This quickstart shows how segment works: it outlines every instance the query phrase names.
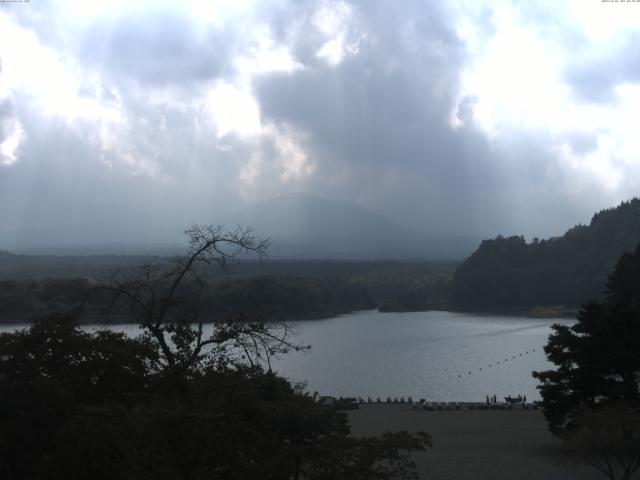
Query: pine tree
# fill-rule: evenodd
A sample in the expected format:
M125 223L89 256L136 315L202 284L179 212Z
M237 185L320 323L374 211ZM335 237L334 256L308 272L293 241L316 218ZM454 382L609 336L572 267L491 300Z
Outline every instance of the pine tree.
M544 411L550 428L555 433L571 432L578 424L585 411L596 411L613 405L634 408L640 408L640 245L633 254L625 253L619 260L608 282L605 302L592 301L583 305L577 318L578 322L572 326L554 325L554 330L545 349L548 359L557 366L556 370L532 373L541 383L539 389L543 398Z

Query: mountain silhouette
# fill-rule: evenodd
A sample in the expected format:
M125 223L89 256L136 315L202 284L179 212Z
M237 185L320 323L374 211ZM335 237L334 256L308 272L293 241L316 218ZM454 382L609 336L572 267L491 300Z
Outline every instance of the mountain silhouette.
M257 236L271 237L270 256L297 259L459 259L469 254L477 245L476 239L465 238L428 237L412 230L385 216L353 203L339 202L304 194L287 194L249 207L233 215L233 224L254 226Z

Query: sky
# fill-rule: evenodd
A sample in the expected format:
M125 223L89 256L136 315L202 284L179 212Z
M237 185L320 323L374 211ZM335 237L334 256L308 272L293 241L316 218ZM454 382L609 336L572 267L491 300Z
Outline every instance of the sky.
M616 3L597 0L513 0L389 1L225 0L137 1L35 0L0 3L0 236L5 247L25 243L148 242L173 238L192 222L217 223L250 205L294 191L368 207L409 227L435 235L498 235L553 236L640 192L640 3Z

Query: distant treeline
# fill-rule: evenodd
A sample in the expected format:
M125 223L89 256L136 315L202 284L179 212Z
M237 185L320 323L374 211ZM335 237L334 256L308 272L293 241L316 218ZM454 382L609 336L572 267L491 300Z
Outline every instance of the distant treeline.
M384 311L416 311L433 309L514 311L531 311L536 308L540 315L555 316L592 298L600 298L615 262L624 252L633 251L640 242L640 199L634 199L594 215L589 225L577 225L560 237L528 242L522 237L501 237L483 241L477 250L461 264L442 262L242 261L223 270L214 267L201 273L207 288L184 292L190 302L197 306L200 314L222 316L234 313L278 319L295 319L324 318L357 310L377 308ZM0 251L0 321L29 321L54 311L66 311L77 307L89 292L93 292L85 304L84 321L99 322L103 317L105 300L92 290L116 270L126 271L152 259L144 256L39 256L17 255ZM131 321L116 311L112 317L120 321ZM190 298L197 292L198 299Z
M215 269L202 273L207 285L205 289L189 288L188 282L181 294L198 308L198 313L222 318L232 314L242 314L254 317L278 319L298 319L325 318L358 310L379 308L387 310L423 310L448 302L447 286L456 265L451 263L353 262L247 262L230 266L224 273ZM82 270L82 257L71 257L68 270L64 269L63 257L39 257L56 266L57 277L40 278L46 271L45 267L35 265L31 257L0 253L3 257L0 261L9 258L15 268L20 268L20 263L26 263L35 275L30 278L23 274L15 279L0 280L0 322L30 321L52 312L68 311L83 306L82 322L99 322L105 319L107 300L97 287L108 280L108 272L117 268L125 272L148 257L112 257L112 267L108 268L108 257L84 257L86 269ZM131 321L124 312L117 309L110 312L110 321L123 322ZM69 277L82 272L87 276ZM88 274L103 274L95 277Z
M16 254L0 250L0 280L42 280L48 278L105 277L115 269L128 268L153 258L149 256L125 255L93 255L85 256L79 255L75 256L67 255L36 255Z
M545 240L534 239L528 244L523 237L498 237L493 240L484 240L480 246L455 272L450 287L456 306L474 309L545 306L554 305L576 306L592 298L601 298L607 279L618 258L625 252L633 251L640 242L640 200L635 198L614 208L604 210L594 215L589 225L577 225L562 236Z

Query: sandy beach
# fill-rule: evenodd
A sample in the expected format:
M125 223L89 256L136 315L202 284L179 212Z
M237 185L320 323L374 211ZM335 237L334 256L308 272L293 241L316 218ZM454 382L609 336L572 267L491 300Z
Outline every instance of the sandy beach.
M474 410L436 411L414 410L410 405L362 404L360 409L348 412L353 435L373 435L388 431L425 431L432 436L433 448L414 457L422 480L468 480L472 479L511 480L595 480L603 478L595 469L572 462L562 451L557 441L547 430L541 410L524 410L520 407L509 410Z

